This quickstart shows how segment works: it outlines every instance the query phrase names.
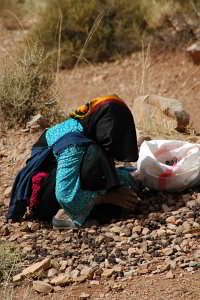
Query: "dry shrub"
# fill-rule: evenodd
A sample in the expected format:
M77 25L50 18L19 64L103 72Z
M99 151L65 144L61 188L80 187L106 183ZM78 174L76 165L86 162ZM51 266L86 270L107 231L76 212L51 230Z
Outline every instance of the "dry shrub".
M33 34L40 34L45 47L49 51L53 51L57 50L59 35L59 23L62 18L62 28L60 33L61 39L61 62L63 67L72 67L75 63L88 37L89 33L99 14L103 12L104 16L101 23L93 35L91 40L84 53L84 57L91 62L100 62L111 59L115 59L120 55L128 54L135 50L139 49L141 44L140 41L147 23L144 18L145 11L146 7L142 7L139 0L134 1L130 0L119 1L115 0L91 0L87 1L77 0L50 0L46 2L46 6L40 16L40 21L34 30Z
M37 42L23 47L9 54L2 62L0 80L0 108L2 116L5 121L8 128L17 126L26 123L34 114L41 113L48 121L52 122L59 117L57 99L58 101L58 86L56 82L56 74L50 57L44 53L44 49Z
M56 52L58 48L59 41L61 41L61 62L63 67L73 67L80 53L99 14L103 12L104 16L100 24L94 33L91 40L84 51L84 58L91 62L101 62L109 60L113 60L124 55L128 54L141 48L141 40L144 40L154 33L170 16L180 12L182 7L179 0L125 0L121 1L115 0L90 0L86 1L78 0L46 0L44 9L40 8L40 20L37 24L32 34L40 35L47 51ZM193 10L191 4L188 8L184 5L184 14L187 9Z
M168 22L171 16L181 16L183 23L188 24L187 19L191 13L197 14L196 10L199 8L199 0L193 0L189 1L185 0L133 0L90 0L86 1L78 0L43 0L44 8L40 7L40 20L31 34L36 35L40 34L46 50L55 53L57 52L59 41L61 41L61 66L66 67L73 67L81 51L84 47L85 42L88 38L90 31L98 15L103 12L104 16L100 24L94 33L83 54L84 58L93 63L106 61L115 59L141 49L141 40L149 42L151 35L160 42L165 34L162 29L163 24L165 28L174 25ZM186 30L190 31L190 28Z

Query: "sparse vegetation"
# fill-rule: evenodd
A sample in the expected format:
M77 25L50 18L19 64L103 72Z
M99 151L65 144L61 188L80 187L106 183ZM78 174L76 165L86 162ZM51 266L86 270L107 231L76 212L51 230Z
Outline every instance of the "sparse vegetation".
M39 112L45 116L49 121L53 121L59 115L57 102L58 98L58 86L56 82L56 75L53 70L52 62L48 55L44 54L44 49L37 43L24 47L8 55L3 61L1 66L0 87L0 108L2 116L8 127L13 127L20 124L24 124L29 120L31 116Z
M103 61L108 59L117 57L117 55L129 53L138 48L138 31L143 28L143 21L134 28L134 19L130 16L134 13L136 16L138 13L137 7L139 3L128 0L123 1L123 5L116 1L109 1L109 6L108 1L100 0L81 1L81 0L74 1L70 0L50 0L40 17L40 23L36 25L34 32L37 36L39 31L40 32L42 40L47 50L53 52L57 50L59 31L59 24L61 21L61 61L63 66L68 67L72 67L75 63L83 47L91 29L100 12L104 14L102 22L94 34L84 53L84 57L91 62Z
M6 243L1 243L0 246L0 282L4 281L5 280L9 281L13 274L17 272L18 270L19 265L17 266L21 261L21 252L13 248L10 244Z
M91 62L100 62L116 58L123 55L130 53L141 48L141 40L145 40L160 28L167 19L177 14L181 14L181 17L185 20L187 14L195 13L193 8L199 6L198 1L185 1L173 0L169 1L159 0L125 0L121 1L113 0L95 0L83 1L79 0L75 1L71 0L48 0L44 8L40 15L40 22L36 26L32 35L40 35L46 49L52 53L57 51L59 40L61 41L61 64L65 67L72 67L75 63L88 37L89 33L99 14L103 12L104 17L97 29L94 33L85 50L83 56ZM162 32L156 33L157 38L162 38Z
M33 30L30 30L29 36L30 48L27 42L16 52L10 53L1 64L0 89L0 112L9 128L27 122L31 116L39 112L51 120L58 116L57 112L58 88L54 71L60 67L74 67L81 52L81 57L78 61L88 61L92 63L112 60L140 49L143 43L143 49L151 36L170 45L169 39L172 38L171 44L179 43L178 34L180 38L182 33L173 22L173 18L178 15L184 20L184 28L187 32L187 38L193 37L191 27L187 24L188 17L199 18L198 14L200 7L200 2L196 0L187 1L175 0L166 1L162 0L125 0L121 1L113 0L90 0L86 1L60 0L45 0L41 1L25 0L0 0L0 14L3 18L3 24L9 15L11 23L10 28L14 28L13 23L18 22L17 17L24 16L25 7L31 7L34 1L34 10L38 5L39 9L32 11L33 15L38 13ZM165 26L171 26L177 35L162 33ZM31 43L37 39L41 40L39 44Z

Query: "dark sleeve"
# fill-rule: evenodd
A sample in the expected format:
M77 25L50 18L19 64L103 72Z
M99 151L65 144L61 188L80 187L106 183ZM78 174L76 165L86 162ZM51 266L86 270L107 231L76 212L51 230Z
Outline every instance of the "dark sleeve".
M107 190L119 186L119 182L114 165L113 166L111 162L102 147L96 144L88 146L86 150L82 161L80 170L81 186L82 189L92 191Z

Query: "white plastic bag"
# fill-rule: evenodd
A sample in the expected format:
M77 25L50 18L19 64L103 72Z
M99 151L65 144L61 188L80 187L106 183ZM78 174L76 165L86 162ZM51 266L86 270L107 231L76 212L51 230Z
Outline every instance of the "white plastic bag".
M187 188L192 187L200 183L200 144L192 144L188 142L179 141L171 140L153 140L151 141L144 141L140 147L139 158L137 164L140 179L144 185L152 189L163 191L174 191L183 190Z

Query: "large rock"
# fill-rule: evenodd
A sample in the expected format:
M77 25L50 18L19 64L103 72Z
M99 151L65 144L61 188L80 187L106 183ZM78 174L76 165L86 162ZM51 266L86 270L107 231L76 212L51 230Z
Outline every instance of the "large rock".
M28 267L22 271L22 274L25 275L25 276L34 274L39 272L48 270L50 266L50 258L46 258L40 262L35 263L32 265Z
M13 282L17 283L24 279L25 277L40 273L41 272L48 270L50 266L50 258L46 258L40 262L35 263L30 266L26 268L19 274L13 277Z
M188 52L191 57L194 64L196 65L200 65L200 44L193 44L189 47L188 47L186 51Z
M164 133L167 131L175 129L180 132L185 132L190 121L190 117L188 113L184 109L182 103L177 100L158 96L154 95L148 95L144 96L141 96L135 99L134 104L134 110L135 114L134 115L137 127L145 127L150 130L156 130Z

